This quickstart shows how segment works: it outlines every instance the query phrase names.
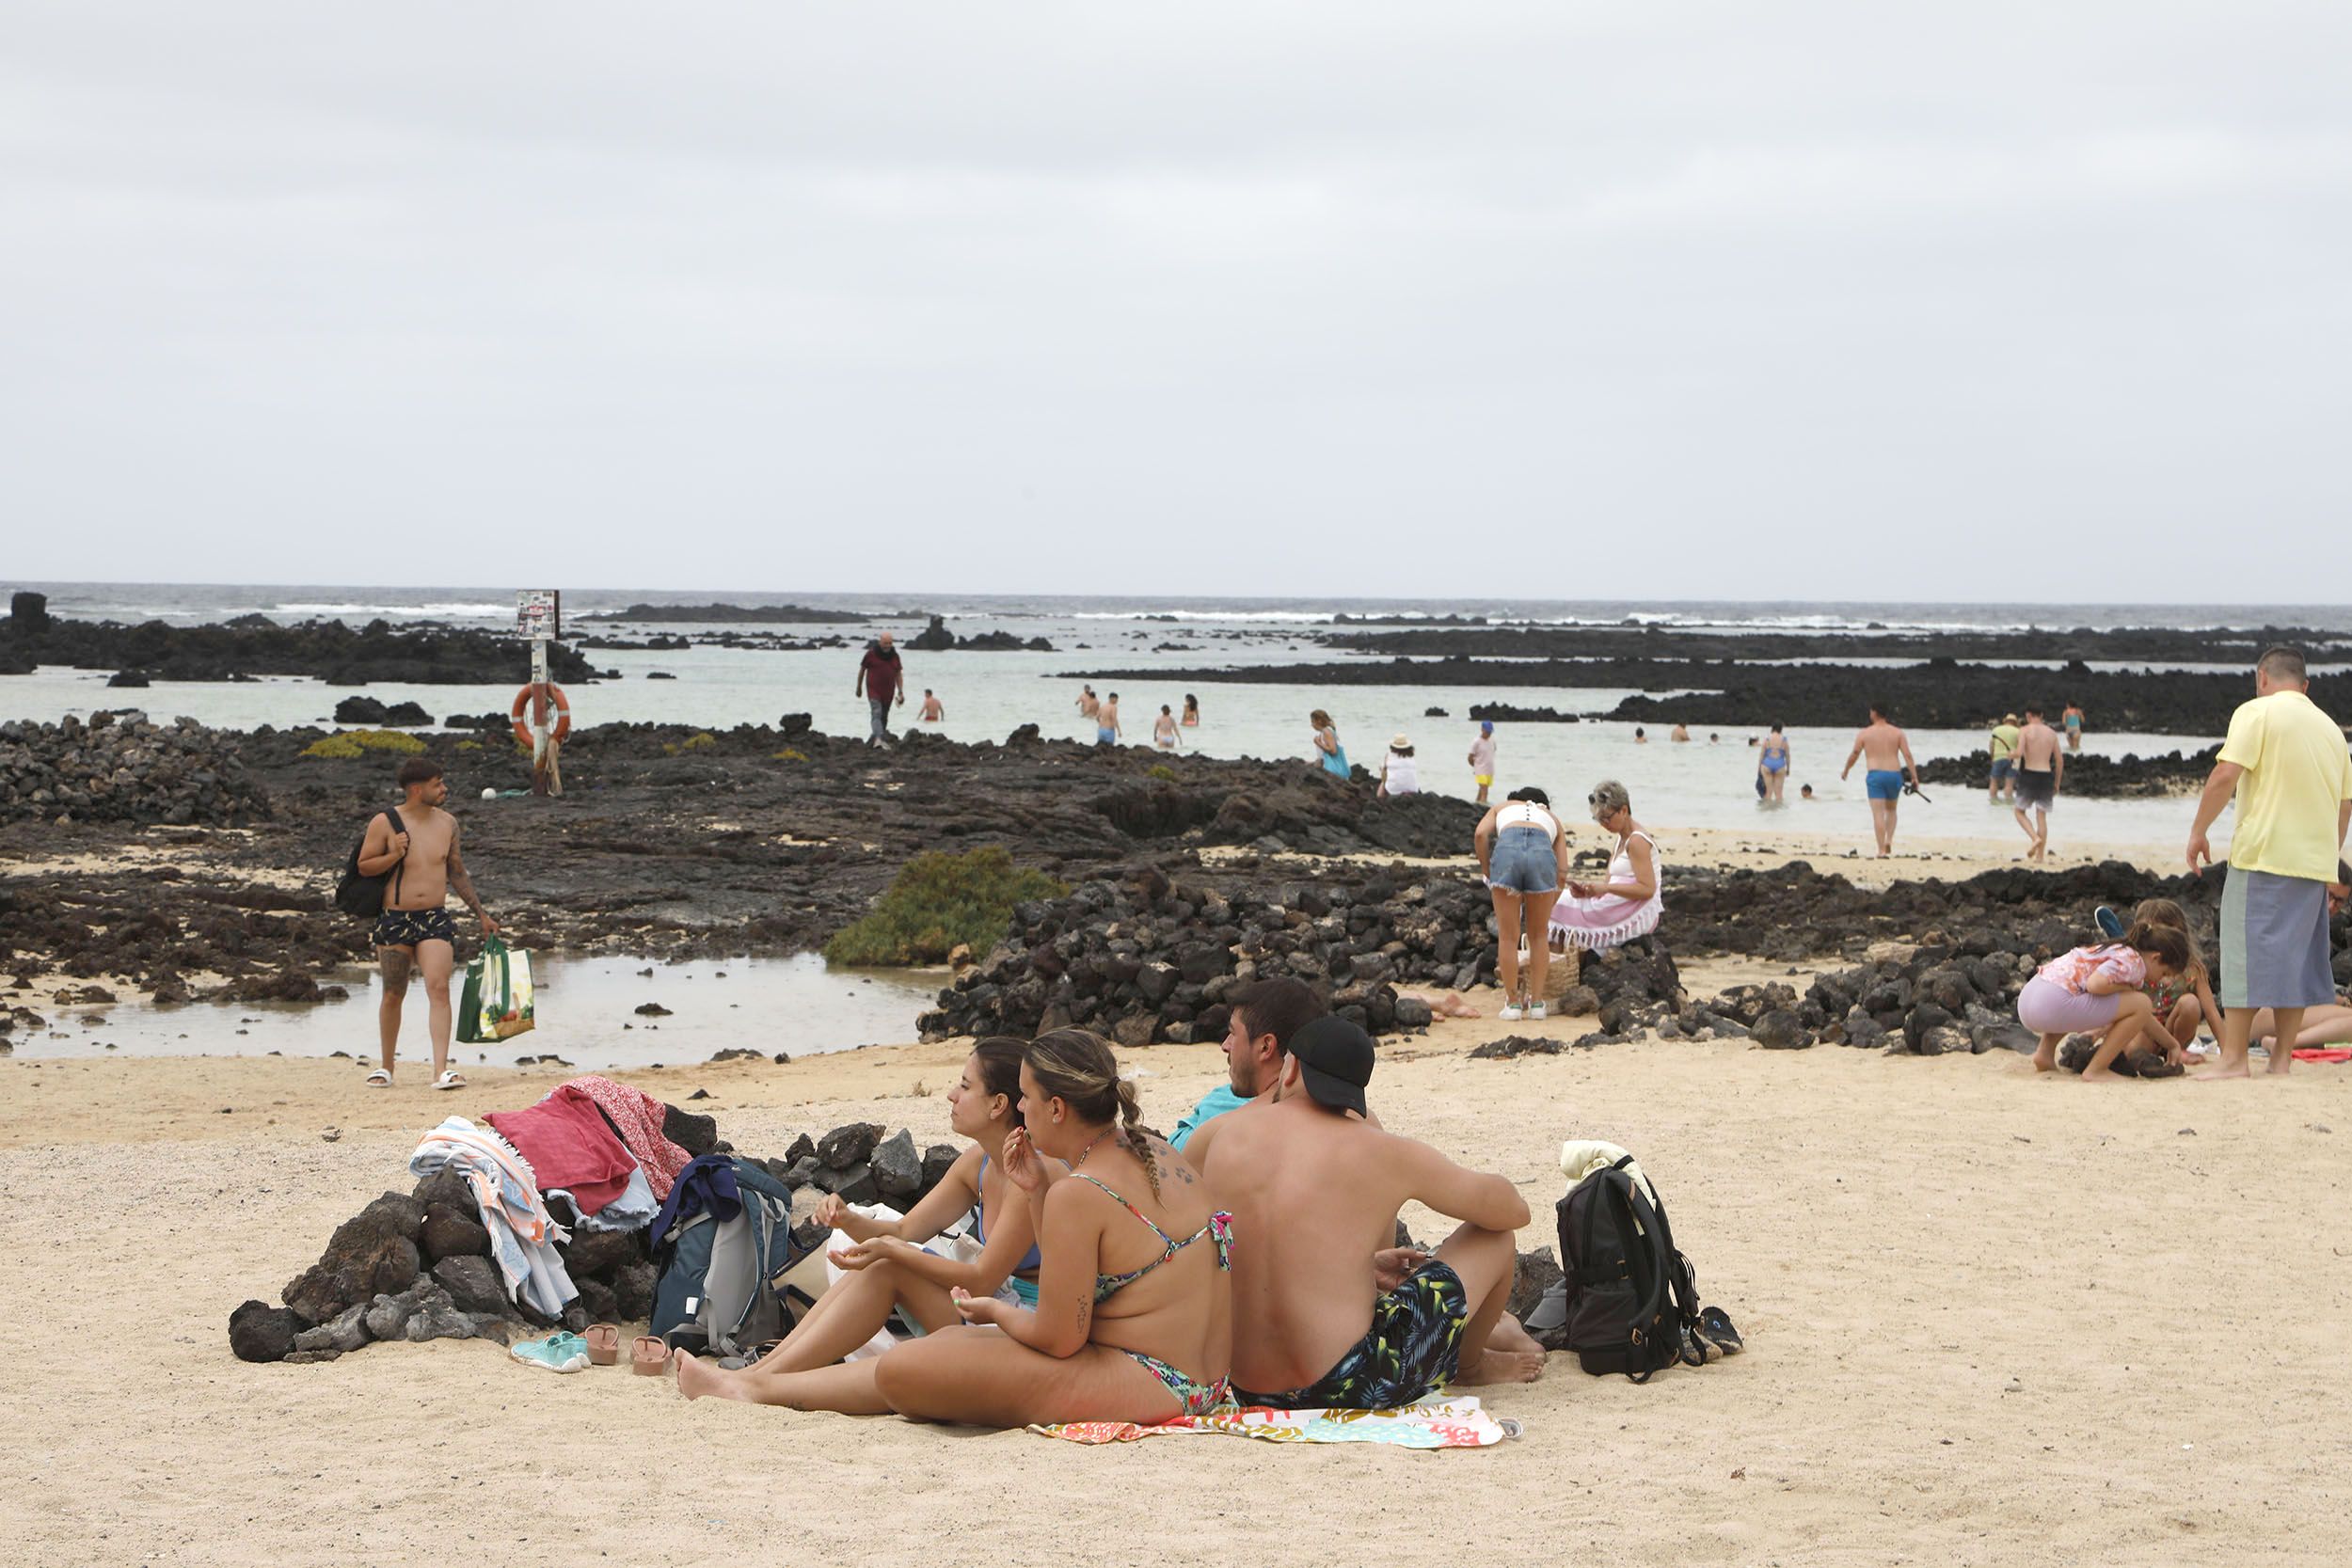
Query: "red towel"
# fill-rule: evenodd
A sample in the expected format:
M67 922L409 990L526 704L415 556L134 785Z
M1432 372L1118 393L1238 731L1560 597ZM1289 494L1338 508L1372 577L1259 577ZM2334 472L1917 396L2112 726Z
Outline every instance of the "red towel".
M668 1139L663 1131L665 1105L645 1092L599 1075L588 1075L567 1082L558 1092L571 1091L587 1097L607 1115L628 1149L644 1167L657 1201L666 1200L677 1177L691 1158L687 1150Z
M2292 1051L2293 1059L2298 1061L2335 1064L2352 1062L2352 1049L2298 1048Z
M484 1117L529 1161L542 1191L566 1190L582 1215L595 1213L625 1193L637 1164L587 1097L559 1089L538 1103L519 1111L494 1112Z

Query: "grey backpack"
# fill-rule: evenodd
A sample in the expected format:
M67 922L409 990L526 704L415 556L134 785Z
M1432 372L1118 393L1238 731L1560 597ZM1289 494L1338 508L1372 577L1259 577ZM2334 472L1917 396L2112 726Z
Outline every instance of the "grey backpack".
M721 1220L706 1207L680 1212L654 1246L659 1272L649 1329L675 1347L722 1356L742 1354L783 1336L795 1317L777 1280L810 1250L797 1245L792 1236L791 1192L764 1169L741 1158L731 1160L742 1207L736 1216Z

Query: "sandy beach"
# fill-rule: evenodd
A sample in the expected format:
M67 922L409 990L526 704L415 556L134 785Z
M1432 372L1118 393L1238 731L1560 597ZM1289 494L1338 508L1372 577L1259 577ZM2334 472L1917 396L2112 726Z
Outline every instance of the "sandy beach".
M230 1357L221 1327L239 1300L274 1293L367 1196L407 1184L405 1156L432 1119L528 1102L560 1074L483 1071L462 1094L363 1091L352 1064L288 1059L8 1062L0 1173L15 1198L0 1224L6 1347L20 1372L0 1405L17 1430L51 1432L0 1504L0 1532L26 1560L444 1563L453 1558L698 1564L766 1560L926 1564L1054 1552L1109 1562L1219 1560L1298 1549L1333 1562L1392 1560L1408 1548L1636 1563L2074 1563L2090 1551L2122 1561L2341 1560L2349 1540L2339 1318L2352 1295L2352 1227L2342 1216L2352 1077L2308 1068L2282 1084L2090 1086L2035 1078L2011 1055L1898 1058L1825 1047L1790 1054L1720 1044L1636 1043L1500 1064L1464 1054L1505 1027L1485 1018L1388 1047L1373 1092L1390 1125L1511 1175L1535 1212L1522 1245L1550 1241L1560 1138L1601 1135L1636 1149L1661 1188L1708 1299L1725 1306L1749 1338L1747 1354L1637 1387L1555 1358L1537 1384L1486 1392L1525 1435L1478 1453L1283 1448L1211 1435L1086 1450L1037 1437L685 1402L619 1368L558 1378L519 1367L483 1341L373 1346L331 1365L247 1367ZM858 1117L943 1138L953 1043L628 1075L665 1099L707 1088L723 1133L755 1151ZM1220 1075L1212 1048L1164 1046L1122 1053L1142 1072L1146 1115L1167 1123Z

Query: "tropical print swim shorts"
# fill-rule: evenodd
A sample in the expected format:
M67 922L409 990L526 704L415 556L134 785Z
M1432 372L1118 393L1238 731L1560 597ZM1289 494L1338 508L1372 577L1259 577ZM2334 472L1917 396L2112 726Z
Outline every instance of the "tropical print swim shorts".
M1466 1287L1451 1265L1432 1259L1375 1302L1372 1322L1366 1335L1312 1385L1284 1392L1263 1394L1234 1389L1239 1403L1284 1408L1390 1409L1418 1402L1446 1386L1455 1374L1469 1311Z

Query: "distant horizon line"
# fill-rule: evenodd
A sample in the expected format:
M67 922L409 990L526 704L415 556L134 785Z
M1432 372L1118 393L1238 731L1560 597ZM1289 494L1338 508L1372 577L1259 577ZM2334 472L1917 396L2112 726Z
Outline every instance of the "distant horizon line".
M1147 604L1201 599L1250 604L1461 604L1480 602L1557 605L1662 605L1821 606L1894 609L1931 607L2070 609L2079 614L2090 609L2079 598L1917 599L1809 597L1732 597L1698 595L1678 598L1562 597L1533 595L1263 594L1205 591L1178 591L1151 594L1085 593L1063 590L886 589L853 588L737 589L733 588L567 587L560 592L602 594L711 594L710 603L750 606L767 602L790 602L790 596L918 599L924 597L1061 599ZM523 592L521 587L477 583L428 583L313 579L306 580L174 581L148 578L85 578L22 580L5 585L8 593L70 588L254 589L351 588L381 593L468 591L504 594ZM2223 610L2329 609L2325 602L2283 606L2275 601L2221 603L2202 596L2189 599L2121 599L2106 602L2108 611L2120 606Z

